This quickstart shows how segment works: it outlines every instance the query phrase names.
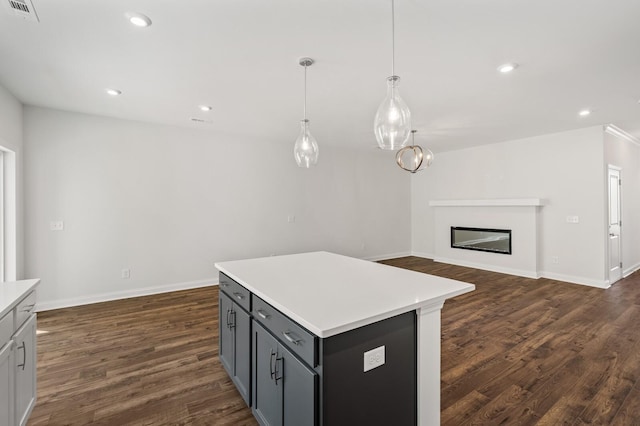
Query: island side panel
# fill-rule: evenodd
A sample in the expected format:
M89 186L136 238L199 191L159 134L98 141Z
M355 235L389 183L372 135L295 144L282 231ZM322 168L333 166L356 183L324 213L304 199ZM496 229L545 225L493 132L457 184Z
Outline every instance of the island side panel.
M417 367L418 387L417 391L418 409L418 426L435 426L440 425L440 399L441 349L441 311L444 301L436 304L428 305L417 310Z
M322 425L338 424L367 425L415 425L417 421L417 342L416 311L412 311L343 333L322 340ZM365 372L365 352L384 346L384 364Z

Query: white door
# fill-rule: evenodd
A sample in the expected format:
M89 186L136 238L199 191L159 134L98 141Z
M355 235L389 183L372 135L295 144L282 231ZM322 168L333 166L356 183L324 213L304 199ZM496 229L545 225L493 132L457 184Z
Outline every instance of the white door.
M608 175L609 201L608 229L609 229L608 238L609 264L609 283L612 284L621 279L622 275L621 240L621 190L620 169L609 165Z

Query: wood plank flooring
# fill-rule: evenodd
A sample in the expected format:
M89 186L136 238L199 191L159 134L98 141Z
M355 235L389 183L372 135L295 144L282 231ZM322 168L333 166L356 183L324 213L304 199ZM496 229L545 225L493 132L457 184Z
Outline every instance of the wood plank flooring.
M477 291L446 302L442 314L442 425L640 425L640 272L604 290L543 279L535 280L432 262L423 258L407 257L383 262L391 265L474 283ZM38 401L28 425L257 425L217 359L217 287L212 287L38 313Z

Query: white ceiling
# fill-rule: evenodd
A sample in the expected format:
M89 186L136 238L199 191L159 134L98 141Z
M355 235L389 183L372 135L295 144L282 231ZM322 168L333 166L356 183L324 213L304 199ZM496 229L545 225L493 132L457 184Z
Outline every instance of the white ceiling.
M312 132L321 144L343 144L374 147L373 116L386 91L386 77L391 74L391 33L390 0L32 0L41 22L27 22L0 9L0 83L25 104L149 122L204 128L225 135L243 134L294 144L302 117L303 69L297 61L307 55L317 61L308 71L308 111ZM396 73L401 76L401 93L411 110L418 141L436 152L601 124L614 124L640 139L640 0L396 0ZM154 23L148 28L135 28L124 18L127 11L146 13ZM521 65L512 75L500 75L496 66L511 60ZM116 98L105 95L104 88L118 88L124 93ZM590 117L579 118L577 112L585 107L594 110ZM204 114L196 107L201 104L212 105L213 111ZM190 118L212 120L211 124L193 123Z

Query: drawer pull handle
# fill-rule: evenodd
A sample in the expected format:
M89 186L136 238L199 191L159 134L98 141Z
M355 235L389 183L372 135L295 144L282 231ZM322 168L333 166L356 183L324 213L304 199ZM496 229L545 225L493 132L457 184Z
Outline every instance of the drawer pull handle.
M229 287L229 284L224 282L222 282L219 284L223 287Z
M235 292L233 294L237 299L242 300L246 297L241 293Z
M271 316L265 313L261 310L257 310L257 315L263 319L267 319Z
M293 337L292 336L292 332L288 331L283 333L284 338L293 344L295 345L299 345L302 340L303 339L297 339Z
M22 310L22 312L31 312L35 305L36 304L31 304L29 305L25 305Z

